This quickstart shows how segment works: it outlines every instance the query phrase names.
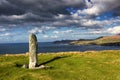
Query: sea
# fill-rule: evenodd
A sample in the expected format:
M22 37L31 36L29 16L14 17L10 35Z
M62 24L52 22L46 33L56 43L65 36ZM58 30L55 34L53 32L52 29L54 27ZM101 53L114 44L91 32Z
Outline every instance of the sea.
M50 42L39 42L38 45L38 52L41 53L57 52L61 52L76 51L83 51L81 52L86 51L93 51L108 50L120 50L120 46L106 46L92 45L76 45L62 44L58 44ZM29 51L29 44L27 43L7 43L3 44L4 43L0 44L0 54L18 54L25 53Z

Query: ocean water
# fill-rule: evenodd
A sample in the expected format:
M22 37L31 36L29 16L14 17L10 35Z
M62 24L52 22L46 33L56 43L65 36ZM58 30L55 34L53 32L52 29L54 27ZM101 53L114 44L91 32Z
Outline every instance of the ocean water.
M96 50L96 51L103 50L120 50L120 46L106 46L92 45L75 45L61 44L57 44L50 42L41 42L43 43L39 43L38 50L38 52L46 53L49 52L59 52L74 51L81 51ZM9 43L5 44L0 44L0 54L14 54L25 53L29 51L29 44L27 43Z

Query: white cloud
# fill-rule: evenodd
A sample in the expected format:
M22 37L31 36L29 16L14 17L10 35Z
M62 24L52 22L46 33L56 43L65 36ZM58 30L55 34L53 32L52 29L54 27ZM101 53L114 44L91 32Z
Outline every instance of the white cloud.
M94 31L89 31L88 34L113 34L111 35L119 34L120 32L120 26L115 26L113 27L104 29L96 30L98 31L92 30Z
M63 33L72 33L74 31L72 30L65 30L67 31L63 31Z
M61 32L57 31L53 31L53 34L59 34Z
M49 38L49 36L47 35L43 35L44 38Z
M98 16L96 19L89 15L100 15L99 14L104 12L100 10L103 8L103 9L107 9L103 7L105 6L102 6L102 5L104 1L104 0L100 2L102 3L99 3L99 1L94 2L95 5L89 8L81 10L78 10L77 12L70 15L59 14L57 17L59 19L55 21L51 23L50 22L50 26L61 27L65 27L65 26L69 27L70 26L81 27L85 27L86 29L88 28L92 28L96 29L97 27L97 29L103 27L108 26L112 27L110 26L116 26L114 25L120 22L120 17L118 17L120 16L111 18L107 19L109 18L105 16L102 17L102 18L100 17ZM104 20L103 18L103 17L106 18ZM98 8L101 7L100 9Z
M40 28L36 27L28 31L30 33L34 33L35 34L43 32L42 31Z
M43 26L39 27L35 27L34 29L34 27L30 30L27 32L36 34L40 33L45 34L46 31L52 30L56 29L56 27L46 26Z
M56 27L48 26L42 26L41 29L44 30L51 30L56 29Z
M73 30L66 30L62 31L53 31L53 34L66 34L73 33Z
M54 35L43 35L43 38L48 39L48 38L51 39L55 39L59 37L60 36Z
M62 19L68 16L62 14L58 14L58 16L55 16L55 19Z
M53 36L50 37L52 38L58 38L58 36L57 35L53 35Z
M73 13L74 17L76 16L77 18L77 15L82 15L80 14L87 15L91 15L89 16L94 15L96 15L94 16L100 15L100 14L111 10L120 6L119 4L119 0L91 0L91 2L88 2L88 0L85 0L87 8L82 10L78 10L74 15Z
M82 25L85 26L96 26L94 27L99 26L100 26L101 22L96 20L85 20L87 21L83 21Z
M6 28L0 28L0 32L3 32L7 30Z
M94 35L98 34L96 35L101 34L103 34L108 33L102 29L100 30L96 30L98 31L92 30L94 31L90 31L86 34L96 34Z
M0 34L1 37L6 37L13 36L15 34L9 33L8 32L6 33Z
M97 5L95 6L94 6L90 8L86 9L82 11L79 11L79 15L81 12L82 14L95 15L97 16L98 15L101 13L101 10L104 11L104 7L101 5Z
M116 26L112 28L108 28L107 31L108 33L115 34L119 34L120 32L120 26Z
M7 15L2 15L1 14L0 19L11 21L18 20L28 19L33 18L33 19L37 18L35 19L41 18L39 16L32 13L25 13L27 14L17 15L11 15L5 16Z

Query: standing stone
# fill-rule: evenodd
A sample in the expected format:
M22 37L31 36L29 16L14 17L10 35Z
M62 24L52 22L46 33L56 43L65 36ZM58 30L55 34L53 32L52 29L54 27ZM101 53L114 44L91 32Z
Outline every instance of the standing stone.
M38 60L37 57L37 51L38 47L37 38L35 34L30 34L29 39L29 69L34 69L37 65Z

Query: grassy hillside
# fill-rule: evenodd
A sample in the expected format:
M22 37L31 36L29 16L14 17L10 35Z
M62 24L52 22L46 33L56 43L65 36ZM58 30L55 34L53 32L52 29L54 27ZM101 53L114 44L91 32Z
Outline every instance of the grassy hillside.
M96 45L120 45L120 35L117 35L113 36L107 36L99 38L95 40L87 41L74 41L69 44L78 45L87 45L91 44Z
M53 67L49 69L44 69L34 70L24 69L20 67L25 63L29 64L28 63L28 55L0 55L0 80L120 80L120 50L116 51L103 51L97 52L93 51L81 52L67 52L51 54L39 54L39 64L44 64L48 66L49 66Z

